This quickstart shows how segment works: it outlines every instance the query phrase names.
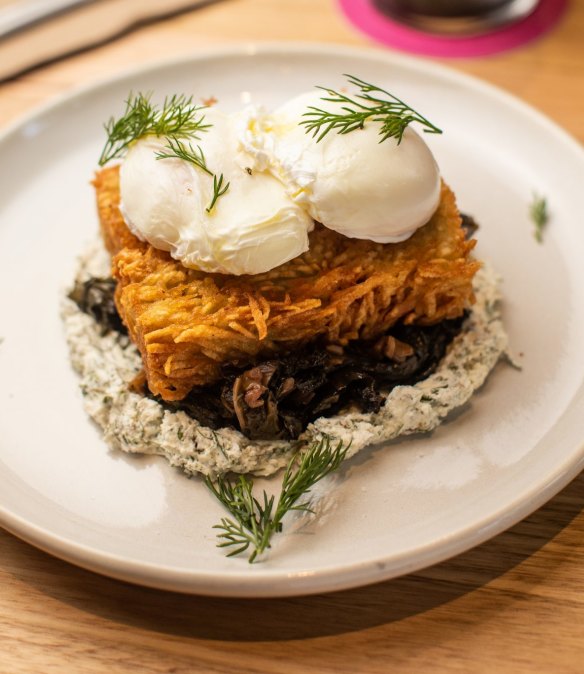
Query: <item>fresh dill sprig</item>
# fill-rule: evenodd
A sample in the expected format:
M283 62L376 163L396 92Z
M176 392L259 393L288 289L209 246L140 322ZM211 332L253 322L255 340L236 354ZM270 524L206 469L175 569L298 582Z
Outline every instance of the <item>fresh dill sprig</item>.
M328 94L320 99L326 102L338 103L343 106L337 111L329 111L310 105L304 116L308 118L299 123L306 126L306 133L311 133L320 142L329 132L334 130L341 135L364 128L365 121L369 120L381 123L380 130L381 142L393 137L399 144L408 125L415 122L421 124L424 132L442 134L441 130L403 101L387 91L351 75L344 74L349 83L361 91L352 98L343 93L324 87L317 87Z
M192 163L213 178L213 197L206 211L209 212L213 209L219 197L226 193L230 185L229 181L224 185L224 177L222 173L219 177L208 168L204 154L200 146L195 147L190 143L187 145L174 136L167 139L166 151L160 151L156 152L156 159L177 158Z
M190 142L188 146L175 137L171 137L167 139L166 151L157 151L155 154L157 159L174 158L178 158L192 163L209 175L214 176L213 172L207 167L206 160L200 145L195 148Z
M213 196L211 201L209 205L206 209L207 213L211 211L215 205L218 198L225 194L229 188L230 184L228 181L224 186L224 177L222 173L218 178L214 173L213 178Z
M340 442L333 447L329 438L324 436L299 457L295 455L288 464L283 479L281 493L276 504L274 495L270 496L264 491L260 500L253 495L253 480L242 474L234 483L223 476L214 481L206 477L206 484L210 490L229 512L233 518L222 518L220 523L214 527L222 532L218 534L218 548L233 548L227 556L233 556L251 549L248 561L251 563L269 547L274 534L282 531L282 520L287 513L293 511L312 512L309 501L299 502L317 482L338 468L344 459L349 447Z
M536 193L534 193L532 203L530 204L529 211L530 217L535 226L534 235L537 242L542 244L543 240L543 231L549 220L549 213L546 198L540 196Z
M197 138L197 133L207 130L212 125L204 123L204 116L199 113L206 106L198 106L193 104L192 97L187 97L183 95L174 95L165 99L161 108L151 102L151 95L139 93L128 97L124 113L119 119L111 118L104 126L107 136L107 140L99 159L99 165L102 166L113 159L122 157L131 143L146 135Z

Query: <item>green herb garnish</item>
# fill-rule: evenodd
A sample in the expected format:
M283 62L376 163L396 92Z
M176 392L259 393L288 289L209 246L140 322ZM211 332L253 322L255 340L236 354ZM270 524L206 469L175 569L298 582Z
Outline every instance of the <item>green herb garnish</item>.
M213 177L213 197L206 211L211 212L219 197L226 193L230 185L229 181L224 185L224 177L222 173L219 177L208 168L204 154L200 146L195 149L191 143L187 145L175 137L170 137L167 142L166 151L156 152L156 159L178 158L193 164L209 175Z
M399 144L408 125L414 122L421 124L424 132L441 134L442 131L400 99L387 91L351 75L344 74L349 83L357 87L361 92L352 98L340 92L324 87L316 87L326 92L327 95L322 97L322 101L343 104L338 112L331 112L310 105L307 111L304 115L307 119L300 122L306 129L307 134L311 132L318 142L333 130L340 134L346 134L358 129L364 128L365 121L369 120L381 123L380 132L380 143L393 136Z
M271 539L274 534L282 531L282 519L290 511L313 512L308 501L297 503L316 483L338 468L345 457L348 450L341 441L333 447L328 436L317 441L304 453L291 459L284 474L281 493L277 502L264 491L260 501L253 494L253 480L243 474L233 482L221 476L215 482L206 477L206 484L210 490L227 509L234 518L222 518L221 523L213 527L222 531L218 535L218 548L233 548L227 556L233 556L251 549L248 561L251 563L271 545Z
M126 102L126 108L124 114L118 119L111 118L104 126L108 137L99 159L99 165L102 166L113 159L122 157L131 143L146 135L197 138L196 133L206 130L212 125L204 123L204 115L199 114L204 107L193 104L192 97L186 97L182 95L175 95L165 99L161 109L150 101L150 94L146 95L140 93L136 95L130 95Z
M534 193L532 202L529 208L529 215L535 226L534 235L537 242L542 244L543 238L543 231L549 220L549 215L546 198Z

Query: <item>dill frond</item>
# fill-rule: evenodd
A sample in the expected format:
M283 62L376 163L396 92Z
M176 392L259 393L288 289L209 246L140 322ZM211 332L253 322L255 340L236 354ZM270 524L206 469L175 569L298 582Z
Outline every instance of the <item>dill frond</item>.
M311 133L319 143L329 132L334 131L339 134L345 134L363 128L367 120L380 123L380 143L390 138L396 138L399 144L408 125L415 122L423 126L423 132L441 134L441 130L403 101L387 91L351 75L344 74L349 83L361 91L353 97L326 87L317 87L326 93L321 100L342 105L338 111L331 112L311 105L303 116L308 118L299 123L305 126L306 133Z
M534 193L532 203L530 204L529 211L530 217L535 226L534 235L537 242L542 244L543 240L543 231L549 220L549 215L547 201L545 197L542 197Z
M206 478L205 482L208 488L230 513L231 518L222 518L220 523L213 527L221 531L218 535L218 548L231 548L227 556L233 556L251 549L248 560L251 563L271 546L271 540L274 534L282 531L282 520L287 513L294 511L312 512L309 501L300 502L315 484L332 472L338 469L345 457L349 447L340 442L334 447L328 437L324 437L312 445L303 453L292 458L285 471L280 495L276 504L274 495L270 496L264 491L260 500L253 495L253 479L241 474L234 483L225 477L219 477L216 481Z
M212 125L204 123L204 115L200 114L204 107L193 104L192 97L187 97L183 95L174 95L165 99L161 108L151 102L151 94L129 94L124 113L120 118L116 119L112 117L104 126L107 136L107 140L99 159L98 165L102 166L114 159L122 157L132 143L140 138L148 135L197 138L197 134L208 129Z

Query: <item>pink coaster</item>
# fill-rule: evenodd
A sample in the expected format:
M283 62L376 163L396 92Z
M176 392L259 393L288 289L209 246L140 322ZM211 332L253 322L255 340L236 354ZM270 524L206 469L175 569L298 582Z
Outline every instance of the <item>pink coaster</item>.
M339 0L340 7L348 19L359 29L376 40L390 46L406 51L430 56L451 57L475 57L493 54L512 49L531 41L549 31L560 18L567 6L567 0L541 0L536 9L524 19L510 25L482 34L469 37L452 37L429 34L394 21L375 8L370 0Z

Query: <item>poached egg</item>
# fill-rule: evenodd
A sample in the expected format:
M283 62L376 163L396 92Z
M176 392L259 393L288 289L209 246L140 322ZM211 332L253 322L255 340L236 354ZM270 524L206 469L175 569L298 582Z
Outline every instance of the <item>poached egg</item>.
M300 124L311 106L335 113L341 105L321 100L319 93L307 93L294 98L271 113L254 106L232 115L210 107L205 112L205 123L211 126L197 138L181 141L185 147L200 148L210 171L230 186L209 210L213 195L213 177L194 164L177 157L159 158L158 153L168 153L168 138L146 135L131 146L120 168L121 212L130 230L140 239L168 252L187 267L207 272L239 275L264 273L306 252L309 246L308 235L316 221L346 236L391 244L407 239L434 214L440 199L440 173L431 152L420 136L408 126L399 145L394 137L380 143L379 122L367 121L364 128L340 135L333 128L320 142Z
M408 126L399 145L394 137L380 143L380 122L366 121L364 127L345 134L332 130L319 142L299 123L310 118L305 116L311 106L330 112L341 112L342 104L323 101L320 93L307 93L294 98L269 115L262 111L248 112L247 129L243 136L243 146L254 156L258 170L268 170L282 182L291 198L306 209L313 219L348 237L371 240L382 243L392 243L405 240L428 221L438 206L440 195L440 173L430 149L415 131Z
M256 171L249 167L254 161L241 150L234 117L212 108L205 111L205 123L213 125L195 140L181 141L185 147L201 148L207 166L218 178L222 173L229 186L211 210L207 210L213 197L213 177L194 164L179 158L158 158L157 153L168 153L168 141L165 137L146 136L133 144L123 162L120 171L121 211L128 227L137 237L160 249L167 251L186 266L207 272L239 275L262 273L282 264L308 250L308 234L314 225L309 213L289 197L283 184L268 172Z

